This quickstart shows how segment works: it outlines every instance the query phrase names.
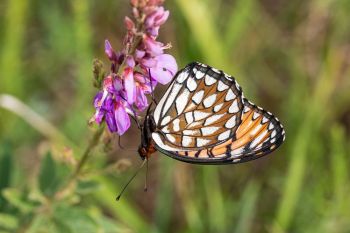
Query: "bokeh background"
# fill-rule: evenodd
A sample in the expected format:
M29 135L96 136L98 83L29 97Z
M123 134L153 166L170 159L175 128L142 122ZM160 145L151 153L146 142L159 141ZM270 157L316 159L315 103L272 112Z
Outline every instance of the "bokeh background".
M151 158L149 170L148 192L143 192L145 169L141 171L119 202L115 202L115 196L141 163L136 151L141 136L135 127L122 137L122 143L129 150L121 150L117 145L117 137L104 137L104 142L112 141L107 146L101 145L95 149L77 179L69 183L70 177L97 127L87 127L87 121L93 115L92 99L97 90L93 87L92 60L99 57L109 68L104 52L104 39L108 38L116 49L120 49L125 31L123 21L125 15L130 15L130 6L127 0L1 0L0 5L0 232L51 232L99 232L103 233L126 232L274 232L350 232L349 132L350 126L350 0L312 0L308 1L264 0L181 0L167 1L164 6L171 11L170 19L161 29L161 42L172 42L173 48L168 52L175 56L180 67L194 60L219 68L236 77L249 99L277 115L286 128L286 142L270 156L244 164L223 166L202 166L185 164L171 159L159 153ZM160 98L166 87L158 87L156 97Z

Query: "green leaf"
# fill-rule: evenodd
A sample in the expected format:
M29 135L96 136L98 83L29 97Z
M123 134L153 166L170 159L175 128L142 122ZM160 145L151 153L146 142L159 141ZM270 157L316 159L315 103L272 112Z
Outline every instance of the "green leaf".
M80 180L77 185L77 192L80 194L88 194L95 191L96 190L100 187L100 185L97 181L91 180Z
M18 225L18 218L15 216L7 214L1 213L0 214L0 227L8 229L15 229Z
M17 208L23 213L27 213L31 211L32 211L35 206L34 204L27 201L23 198L23 194L25 194L19 190L15 188L8 188L2 191L3 196L9 203L10 204Z
M3 142L0 148L0 193L1 193L3 189L4 189L10 185L11 176L12 164L12 156L11 149L8 144L4 143ZM4 198L0 195L0 211L3 207L5 202Z
M69 174L69 167L59 163L53 159L51 153L48 153L45 157L42 162L40 171L39 176L39 185L40 189L44 195L48 196L52 196L66 180Z
M40 189L45 195L49 196L53 195L56 190L57 190L57 186L58 186L56 178L57 174L55 163L51 155L51 153L48 153L45 157L43 161L42 160L41 168L39 176L39 185Z
M56 220L50 216L44 215L37 215L33 220L29 228L26 232L29 233L72 233L72 232L68 226Z
M98 227L96 223L93 218L89 215L87 211L81 208L73 206L69 206L61 205L55 208L54 215L55 222L59 222L62 226L67 226L70 230L73 233L82 233L80 232L89 233L94 233L98 231Z

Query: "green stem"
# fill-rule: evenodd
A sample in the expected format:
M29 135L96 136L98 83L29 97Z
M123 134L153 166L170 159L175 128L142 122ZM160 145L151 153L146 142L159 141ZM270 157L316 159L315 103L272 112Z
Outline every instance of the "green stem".
M61 199L67 195L71 190L80 174L83 167L86 163L90 155L93 150L99 143L101 137L104 131L105 127L103 124L94 134L83 154L76 167L74 171L65 185L54 195L55 199Z

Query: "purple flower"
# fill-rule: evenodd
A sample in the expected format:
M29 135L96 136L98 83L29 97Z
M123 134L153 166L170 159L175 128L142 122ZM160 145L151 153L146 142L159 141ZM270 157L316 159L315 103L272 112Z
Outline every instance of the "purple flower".
M116 55L109 41L107 40L105 40L105 52L106 54L109 59L109 60L114 61L116 60Z
M127 107L125 101L119 96L115 96L115 99L106 89L104 92L100 92L95 96L94 105L96 109L95 118L96 123L100 124L104 118L110 132L116 132L120 135L124 134L126 130L130 127L130 119L126 111Z
M119 102L117 99L114 115L116 120L117 132L119 135L123 135L129 128L130 126L130 119L128 114L127 113L126 109L127 109L124 104L124 101L120 99L119 98Z
M120 135L124 134L130 126L130 114L137 118L138 112L146 109L148 105L147 95L152 94L158 82L162 84L166 84L170 81L177 71L177 65L175 59L170 55L164 54L164 50L170 48L170 44L164 44L156 40L157 39L160 26L165 23L169 16L169 12L162 7L163 0L130 0L133 7L132 11L134 19L125 16L124 22L127 32L123 41L123 49L116 53L107 39L105 42L105 52L111 63L110 73L103 80L103 89L97 93L94 100L95 114L92 120L99 124L105 121L110 132L115 132Z
M172 56L168 54L163 54L156 57L157 62L155 67L151 68L150 69L151 77L156 80L160 83L164 85L171 81L172 77L176 74L178 68L177 65L176 61L173 56Z
M134 103L134 99L136 90L135 85L133 74L133 69L129 67L128 67L124 69L122 76L124 80L124 87L126 92L127 100L129 104L133 104Z
M163 7L159 7L152 13L148 15L145 21L145 24L147 33L154 37L157 37L158 35L159 27L163 24L164 24L167 19L169 15L169 11L165 11Z
M136 85L141 87L140 88L144 91L145 94L151 94L154 90L157 85L157 81L149 77L148 75L146 76L140 73L134 73L134 78L136 82ZM147 71L144 72L147 73Z
M146 48L146 50L150 55L155 56L162 54L163 54L164 47L163 43L155 41L152 37L148 36L145 35L143 41Z

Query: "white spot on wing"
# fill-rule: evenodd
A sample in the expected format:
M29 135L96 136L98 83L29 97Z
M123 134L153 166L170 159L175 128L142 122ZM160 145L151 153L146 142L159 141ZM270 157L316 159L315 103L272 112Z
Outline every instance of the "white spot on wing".
M214 115L210 117L208 117L205 121L204 125L206 126L211 124L215 122L221 118L224 114L217 114L215 115Z
M198 70L195 75L196 77L196 79L202 79L205 74L206 73L201 72L203 71Z
M272 130L274 127L273 123L271 122L268 127L268 130Z
M229 89L225 97L225 101L233 100L236 96L232 90L233 89Z
M169 87L158 104L155 109L154 114L155 123L158 124L161 112L160 112L165 102L166 101L169 94L173 87L175 82L173 82Z
M220 129L220 127L204 127L200 129L201 131L203 136L206 136L214 134L216 131Z
M225 90L229 88L229 86L225 84L221 81L218 82L217 90L220 91L220 92Z
M186 127L189 128L190 128L198 126L202 124L200 121L197 121L193 122Z
M243 152L243 148L238 148L234 150L232 150L230 154L234 157L240 156Z
M232 80L231 76L230 76L225 73L224 75L226 79L231 80Z
M179 83L183 83L189 75L190 74L186 71L184 71L180 73L176 79L177 82Z
M183 133L185 135L190 135L188 136L194 135L198 133L198 131L194 130L184 130Z
M217 95L215 94L210 95L209 97L205 98L203 102L204 106L204 107L208 108L212 106L215 102L216 98Z
M164 144L162 139L161 138L159 134L154 132L153 134L152 132L152 138L157 145L161 148L168 151L178 151L178 149Z
M216 105L214 108L214 112L218 112L222 107L224 103L223 103Z
M187 112L186 114L185 112L185 117L187 124L191 124L193 121L193 116L192 112Z
M173 120L173 130L176 132L180 130L180 121L177 117L177 119Z
M183 85L178 84L174 84L174 85L171 92L169 94L168 99L167 97L165 105L163 109L162 116L164 116L164 115L168 110L173 103L176 97L182 86Z
M177 114L180 115L183 111L186 106L186 104L188 101L190 93L187 89L184 89L182 93L178 96L175 102L176 102L176 106Z
M185 147L190 145L192 141L192 138L187 136L183 136L182 143L183 147L184 145Z
M170 134L166 134L167 139L171 142L173 143L177 142L176 141L175 137Z
M236 126L236 115L232 116L225 124L225 127L228 128L232 128Z
M257 146L258 144L267 133L266 129L265 131L252 141L251 145L250 146L251 149Z
M213 72L214 71L216 73L220 74L220 71L219 70L215 68L211 68Z
M228 139L230 135L231 131L232 130L228 130L222 133L218 136L218 140L220 140L220 141Z
M274 130L271 134L271 136L272 138L276 136L276 130Z
M197 104L198 104L202 101L204 94L204 90L202 90L198 92L193 95L192 100Z
M215 83L216 81L217 80L212 77L208 75L206 75L205 78L205 83L208 87L209 86Z
M255 112L253 114L253 120L257 119L260 115L259 113Z
M162 128L162 132L167 133L169 133L170 132L169 127L168 125Z
M229 108L229 113L235 113L239 111L238 104L237 105L237 100L233 101L233 102Z
M249 110L250 112L250 108L246 106L244 108L244 113L248 112Z
M268 120L268 118L264 117L263 116L262 123L263 124L265 124Z
M201 147L207 145L210 141L210 140L199 138L197 138L197 144L196 142L197 146L197 147Z
M262 127L263 126L259 124L251 131L252 132L249 134L253 136L257 134L258 132Z
M167 117L164 117L161 123L162 127L163 126L169 123L171 119L171 117L169 116L165 116Z
M194 117L195 121L197 121L201 120L205 118L209 115L210 115L210 113L199 111L194 111Z
M193 80L195 79L191 77L187 79L187 84L186 84L188 89L192 92L193 91L197 88L197 84L195 80Z

